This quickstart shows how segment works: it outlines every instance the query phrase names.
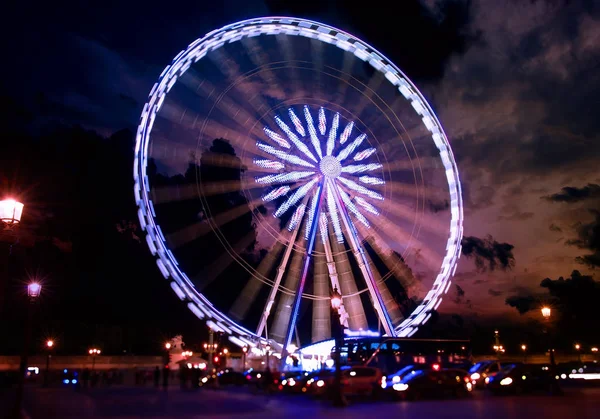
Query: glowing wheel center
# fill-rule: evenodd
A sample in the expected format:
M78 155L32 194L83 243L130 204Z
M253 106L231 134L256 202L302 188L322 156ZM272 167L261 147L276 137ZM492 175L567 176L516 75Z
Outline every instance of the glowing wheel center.
M319 164L320 172L326 177L333 179L337 178L341 174L342 168L341 164L338 159L332 156L326 156L322 158Z

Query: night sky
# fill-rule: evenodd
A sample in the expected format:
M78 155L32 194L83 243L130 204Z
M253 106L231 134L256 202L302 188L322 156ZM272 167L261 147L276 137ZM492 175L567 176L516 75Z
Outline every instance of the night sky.
M454 284L439 310L444 315L459 315L468 321L484 323L500 319L524 323L539 315L535 306L557 296L553 281L540 285L545 278L596 279L600 260L600 123L600 8L596 1L422 1L401 1L391 13L387 2L313 2L266 1L178 2L63 2L48 4L8 6L3 49L5 60L1 73L3 163L0 170L2 192L17 193L25 198L28 241L23 251L14 250L13 276L39 275L45 278L49 296L40 309L45 320L38 328L38 336L62 334L74 352L114 332L92 332L122 326L118 334L146 334L149 338L123 337L124 350L139 352L159 347L163 337L180 331L199 343L206 332L176 298L158 272L143 242L140 246L132 192L132 136L148 93L163 69L182 48L211 30L241 19L269 15L293 15L325 22L357 35L390 57L419 87L436 112L451 142L463 183L465 214L463 251ZM8 298L15 313L25 306ZM6 291L19 294L13 280ZM80 326L67 326L71 318L78 318ZM18 334L18 327L4 325L8 331ZM15 345L4 344L6 351L14 351Z

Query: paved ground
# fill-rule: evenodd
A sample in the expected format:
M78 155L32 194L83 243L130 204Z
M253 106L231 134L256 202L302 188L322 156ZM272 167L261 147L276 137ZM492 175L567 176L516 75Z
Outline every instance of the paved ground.
M518 397L491 397L478 392L471 399L409 402L355 402L343 410L331 407L326 403L301 396L277 395L273 396L255 395L246 391L218 390L183 391L173 388L166 392L149 388L115 388L76 392L72 389L29 389L25 402L26 411L32 419L45 418L117 418L121 419L138 418L262 418L297 418L310 419L324 417L362 418L372 416L402 418L426 418L495 419L572 418L583 419L600 417L600 388L567 390L564 396L554 397L541 395Z

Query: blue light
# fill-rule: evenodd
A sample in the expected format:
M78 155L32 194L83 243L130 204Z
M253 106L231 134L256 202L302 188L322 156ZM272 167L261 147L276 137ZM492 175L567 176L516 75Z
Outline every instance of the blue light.
M71 380L72 385L73 384L77 384L78 381L76 379L72 379L74 380Z
M366 330L361 330L355 331L347 329L344 330L345 335L352 337L381 337L380 333L374 331Z
M67 373L68 371L69 370L65 369L64 368L63 373Z
M64 379L63 382L65 384L69 384L69 380L68 379Z

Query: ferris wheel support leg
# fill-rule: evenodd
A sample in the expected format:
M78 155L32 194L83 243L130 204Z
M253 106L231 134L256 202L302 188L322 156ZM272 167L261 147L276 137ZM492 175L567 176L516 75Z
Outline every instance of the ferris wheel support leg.
M375 309L381 323L387 335L391 337L395 337L394 326L385 308L383 299L378 289L373 275L370 270L364 249L361 247L356 230L350 219L346 208L336 187L332 185L336 202L340 212L341 218L348 233L348 238L356 260L367 285Z
M285 253L281 262L277 269L277 275L261 317L256 335L261 336L266 327L266 324L272 308L278 290L282 279L293 248L301 223L298 224L293 231L288 243Z
M328 271L331 283L333 289L337 289L341 295L342 290L339 281L332 250L328 235L323 239ZM343 300L338 311L339 313L340 322L345 328L349 328L348 321L349 313L345 310Z
M287 357L288 351L287 349L291 342L296 325L300 304L308 272L312 252L313 252L319 225L319 217L322 192L324 187L322 182L318 184L318 190L316 196L317 203L310 227L309 232L308 246L307 246L302 274L297 288L292 307L292 314L290 319L288 325L281 355L281 370L285 366L285 362Z

